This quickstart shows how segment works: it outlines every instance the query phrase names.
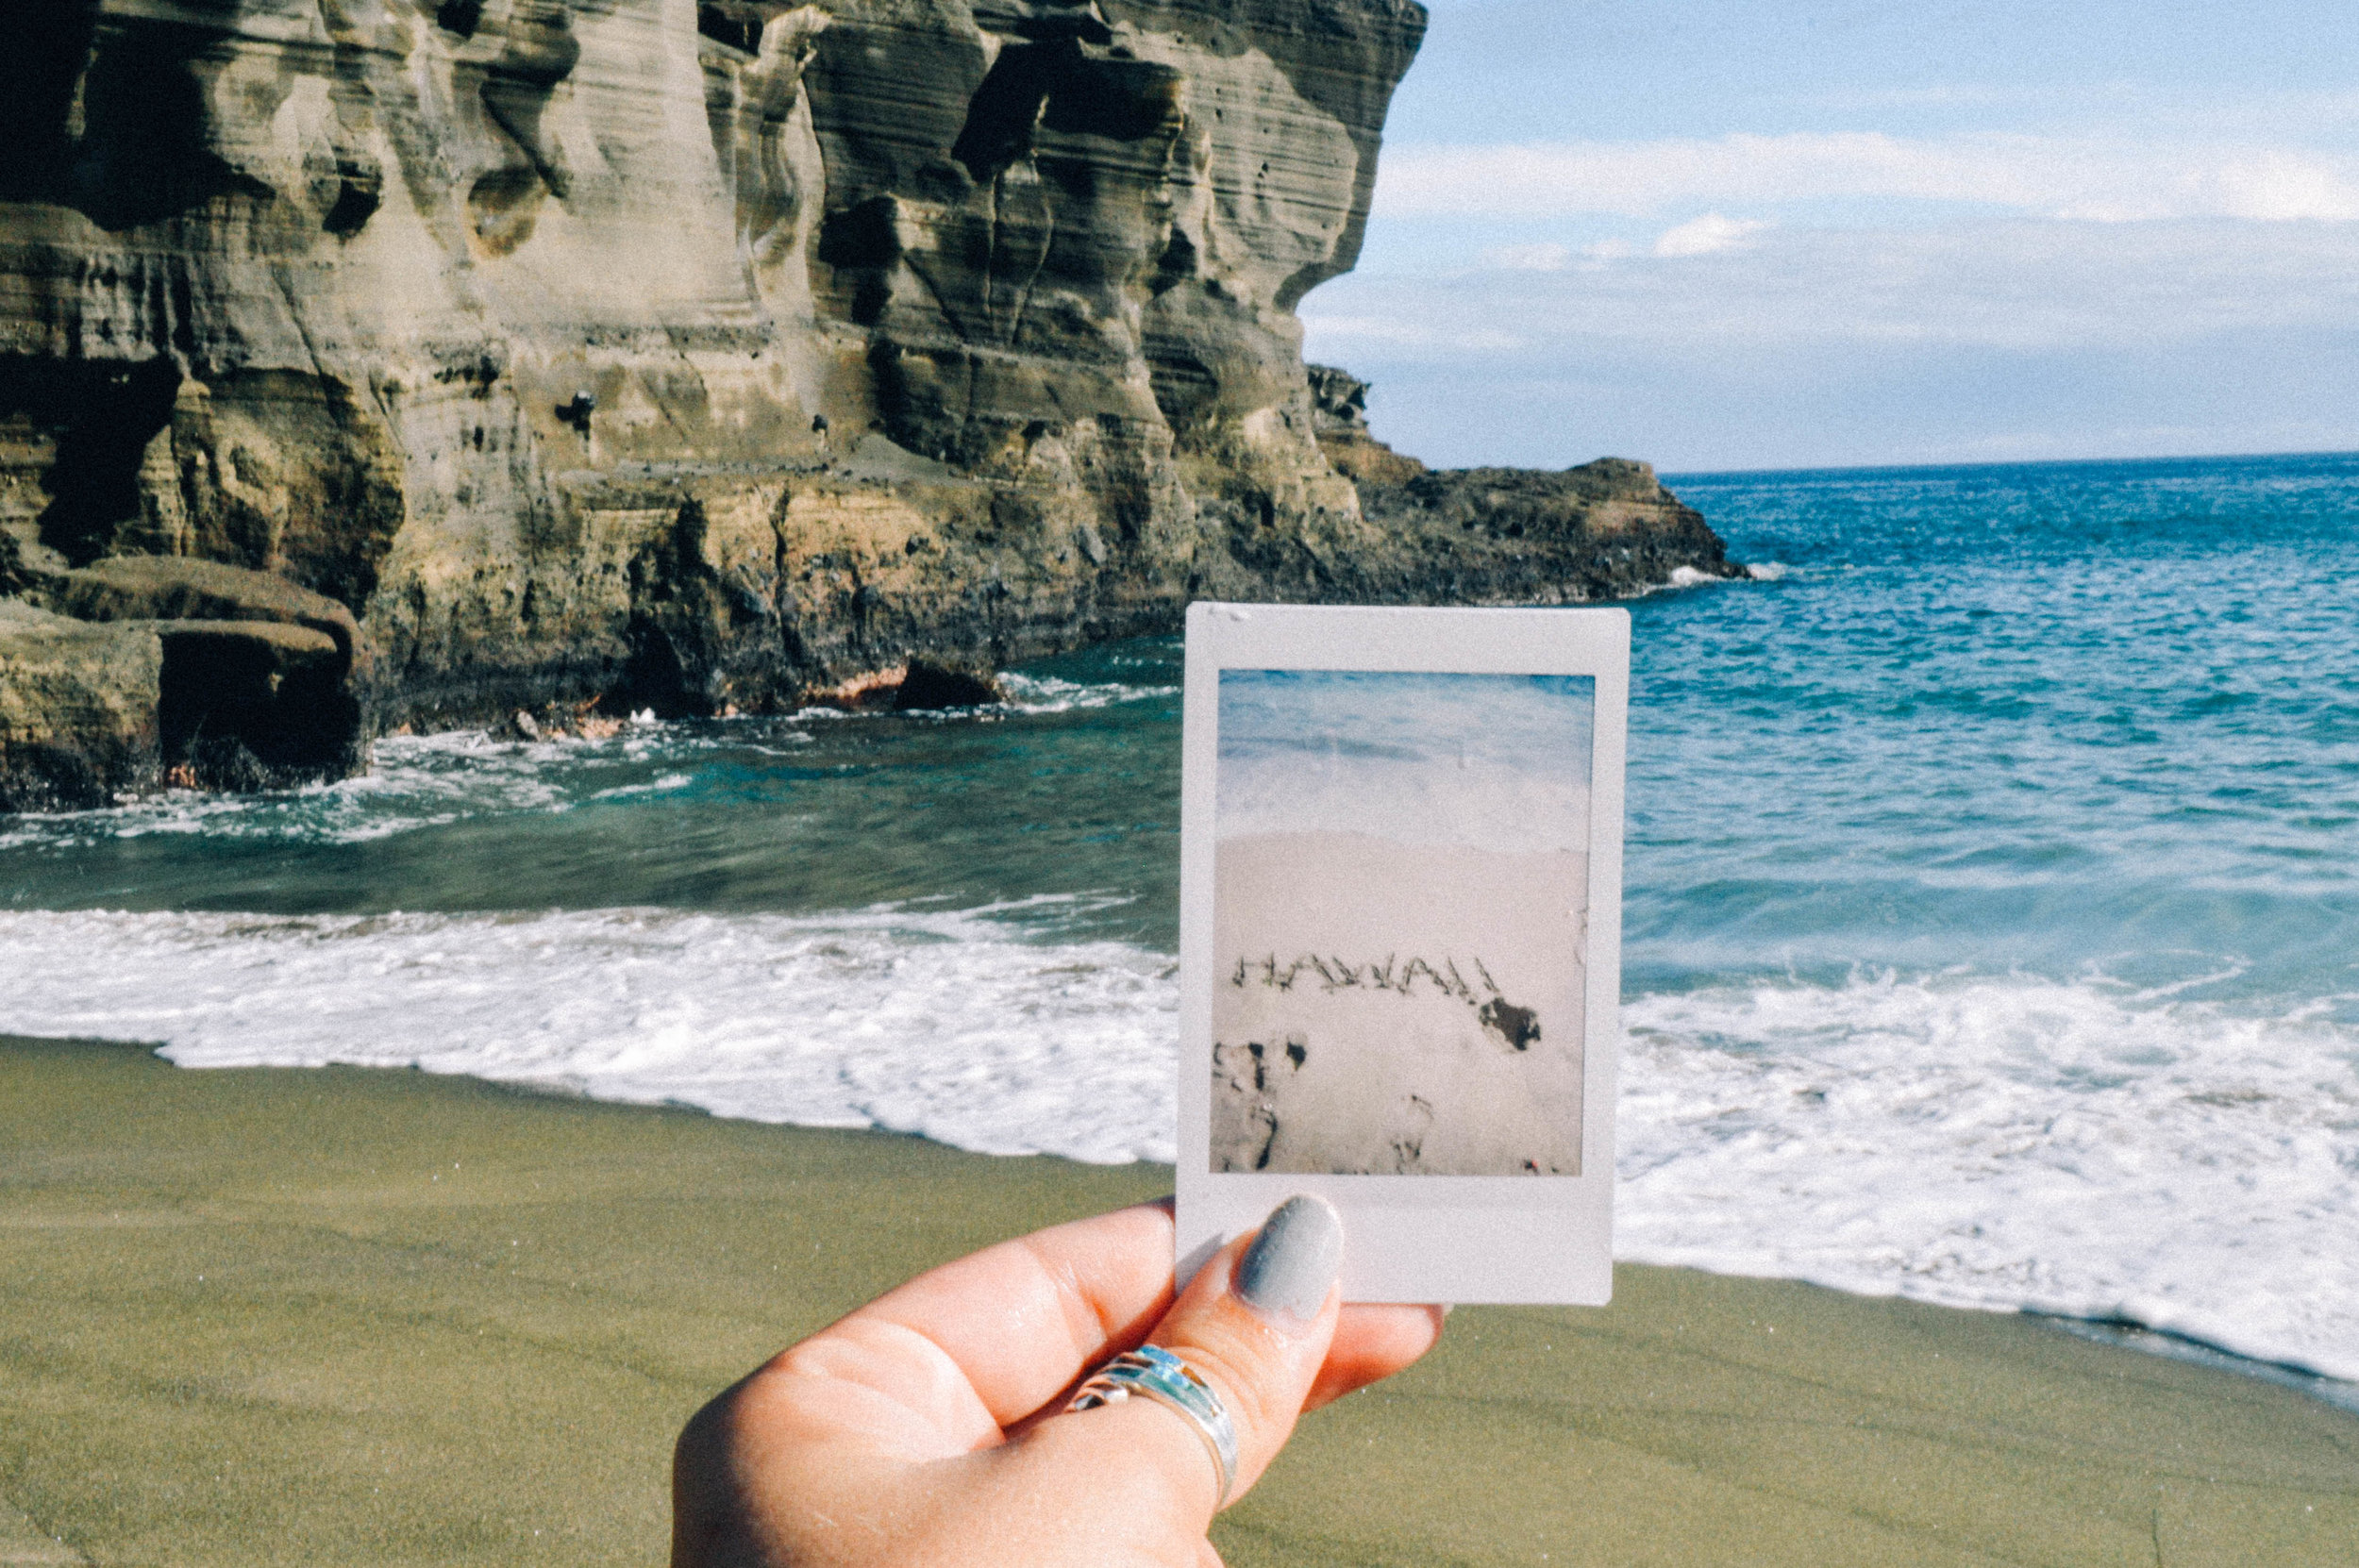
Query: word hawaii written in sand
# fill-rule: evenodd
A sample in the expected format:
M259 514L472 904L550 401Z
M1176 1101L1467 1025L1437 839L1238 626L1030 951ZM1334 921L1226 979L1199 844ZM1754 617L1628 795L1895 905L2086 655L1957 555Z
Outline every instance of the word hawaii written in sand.
M1297 1008L1276 1003L1263 1011L1298 1014L1302 1026L1235 1043L1216 1042L1213 1052L1213 1114L1215 1167L1227 1172L1314 1170L1336 1174L1440 1175L1426 1162L1438 1109L1485 1074L1464 1058L1480 1050L1500 1062L1530 1052L1543 1041L1538 1012L1508 1000L1483 960L1387 957L1356 964L1334 956L1303 955L1284 963L1271 953L1257 962L1240 957L1227 981L1230 988L1296 996ZM1334 1099L1343 1083L1323 1083L1330 1053L1348 1076L1352 1059L1367 1056L1364 1043L1339 1037L1322 1041L1321 1073L1310 1074L1311 1037L1324 1000L1346 993L1392 997L1396 1016L1381 1022L1388 1036L1407 1027L1421 1035L1451 1037L1456 1083L1429 1084L1396 1095L1372 1124L1365 1115L1320 1115L1318 1102ZM1528 1157L1520 1163L1523 1174L1563 1174ZM1339 1122L1358 1129L1347 1138L1334 1136ZM1511 1067L1491 1069L1494 1075L1514 1075Z

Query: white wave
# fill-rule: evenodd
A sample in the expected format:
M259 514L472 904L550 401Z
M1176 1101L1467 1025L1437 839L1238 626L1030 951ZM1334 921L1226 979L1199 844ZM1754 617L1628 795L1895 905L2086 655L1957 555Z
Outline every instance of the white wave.
M2139 1323L2257 1358L2359 1378L2359 1035L2297 1009L2258 1017L2092 979L2071 984L1957 975L1925 979L1862 978L1841 989L1788 984L1642 997L1627 1006L1618 1247L1631 1259L1811 1280L1851 1292Z
M1135 685L1119 682L1076 682L1054 676L1004 672L996 676L1004 700L991 705L927 710L912 715L886 709L857 710L829 706L800 709L789 716L793 723L826 723L873 721L883 718L958 721L995 713L1044 715L1099 709L1180 695L1181 688L1170 685Z
M1724 577L1688 565L1676 566L1663 584L1644 592L1652 592L1725 585L1732 581L1744 580L1776 582L1783 579L1791 569L1783 563L1769 562L1746 565L1742 578Z
M600 1098L635 1103L681 1102L748 1120L902 1130L991 1154L1051 1153L1097 1163L1172 1159L1172 978L1168 958L1115 942L1033 944L992 911L949 913L900 909L802 919L622 910L511 916L403 915L324 918L98 913L0 913L0 1031L155 1042L180 1066L414 1065L429 1071L564 1087Z
M643 784L624 786L599 792L589 798L598 800L612 800L673 792L690 787L694 781L693 775L679 773L668 774Z
M2255 1358L2359 1379L2359 1032L2303 1008L2252 1014L2092 978L2069 983L1959 974L1826 987L1788 982L1638 997L1626 1006L1617 1236L1624 1258L1974 1307L2138 1322ZM309 919L206 914L0 912L0 1032L157 1041L185 1067L367 1063L554 1085L617 1101L687 1103L748 1120L906 1130L978 1151L1117 1161L1173 1158L1177 982L1169 957L1127 943L1028 941L1019 920L1076 906L1048 900L980 912L892 909L806 918L613 911Z
M578 801L671 792L694 782L684 771L600 792L583 787L591 769L645 763L691 768L717 754L746 751L785 758L815 742L814 726L885 718L820 707L779 719L755 716L722 722L667 723L644 710L598 738L555 735L532 742L499 739L479 728L387 737L376 742L367 772L337 782L254 795L175 791L101 809L37 816L0 816L0 851L30 847L62 848L163 835L359 843L489 815L571 810ZM996 708L926 716L954 722L998 713L1051 714L1174 696L1179 687L1070 682L1053 676L1004 676L1010 701Z
M554 739L527 743L496 741L480 729L391 737L376 742L368 772L342 781L260 794L226 794L178 790L109 809L55 815L0 818L0 850L31 845L60 847L162 835L199 835L226 840L267 838L328 842L360 842L493 813L566 810L571 806L562 765L568 762L639 762L678 748L658 726L631 726L604 740Z
M1009 673L998 677L1007 700L1004 706L1018 712L1043 714L1106 708L1132 702L1177 696L1181 692L1178 686L1113 683L1078 683L1051 676Z

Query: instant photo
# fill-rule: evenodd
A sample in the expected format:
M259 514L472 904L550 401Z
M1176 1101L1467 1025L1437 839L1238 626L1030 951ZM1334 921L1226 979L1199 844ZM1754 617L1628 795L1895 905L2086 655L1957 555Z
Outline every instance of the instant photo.
M1618 611L1353 609L1200 606L1190 617L1183 869L1180 1226L1183 1270L1294 1192L1317 1192L1341 1206L1351 1236L1345 1290L1352 1300L1601 1301L1610 1290L1611 1124L1617 969L1622 729L1627 685L1628 619Z

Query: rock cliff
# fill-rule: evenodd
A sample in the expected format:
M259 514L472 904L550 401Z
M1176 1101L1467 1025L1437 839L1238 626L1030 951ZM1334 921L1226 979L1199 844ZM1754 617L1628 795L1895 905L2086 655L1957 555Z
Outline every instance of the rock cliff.
M0 588L63 610L61 576L119 557L188 557L283 577L352 611L364 652L342 655L364 729L596 702L678 713L767 708L922 657L955 672L1172 623L1191 596L1560 600L1631 590L1671 560L1715 570L1718 545L1697 521L1653 550L1614 555L1678 508L1633 471L1600 478L1603 509L1560 507L1509 533L1473 501L1370 505L1321 440L1293 307L1357 259L1386 108L1426 23L1414 0L54 0L20 17L0 75Z

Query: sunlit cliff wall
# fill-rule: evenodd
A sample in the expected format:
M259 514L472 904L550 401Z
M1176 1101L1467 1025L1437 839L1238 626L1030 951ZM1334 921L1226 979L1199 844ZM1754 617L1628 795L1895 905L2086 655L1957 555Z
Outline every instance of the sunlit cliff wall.
M764 708L912 655L983 665L1172 622L1188 597L1568 599L1718 559L1716 540L1634 464L1608 478L1604 509L1542 535L1372 523L1317 440L1294 305L1357 258L1386 108L1426 22L1414 0L52 0L0 60L0 594L113 555L196 556L284 575L360 615L361 692L373 724L429 723L592 699L677 712Z

